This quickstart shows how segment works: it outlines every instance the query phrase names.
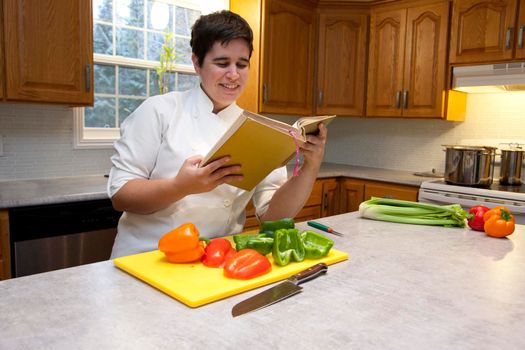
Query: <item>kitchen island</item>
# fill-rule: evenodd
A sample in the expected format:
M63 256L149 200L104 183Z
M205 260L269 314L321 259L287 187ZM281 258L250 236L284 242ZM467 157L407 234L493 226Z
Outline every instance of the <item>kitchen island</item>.
M361 219L355 212L317 220L345 233L344 237L331 236L335 242L335 248L349 253L349 260L329 266L328 273L304 284L302 293L271 306L236 318L231 317L231 308L237 303L267 288L263 287L196 308L190 308L120 270L108 261L19 278L0 282L0 349L329 349L525 349L525 337L522 330L525 320L525 226L518 226L514 234L504 239L490 238L479 232L463 229L399 224Z

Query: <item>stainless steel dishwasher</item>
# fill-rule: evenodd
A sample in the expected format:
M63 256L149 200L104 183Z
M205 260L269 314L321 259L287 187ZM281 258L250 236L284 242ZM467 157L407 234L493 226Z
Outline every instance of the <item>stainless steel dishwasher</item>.
M9 209L9 216L11 251L11 261L12 277L18 277L101 261L109 259L116 232L117 224L121 214L113 209L109 199L44 205L13 208Z

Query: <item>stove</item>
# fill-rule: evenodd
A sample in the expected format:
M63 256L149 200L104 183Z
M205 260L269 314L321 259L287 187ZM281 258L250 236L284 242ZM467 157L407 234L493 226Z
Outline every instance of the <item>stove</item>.
M516 218L516 223L525 224L525 185L523 184L518 186L500 185L498 181L494 181L490 187L472 187L447 184L443 179L437 179L422 182L417 199L421 202L437 204L441 205L448 204L460 204L466 210L475 205L485 205L489 207L493 207L500 205L507 207Z

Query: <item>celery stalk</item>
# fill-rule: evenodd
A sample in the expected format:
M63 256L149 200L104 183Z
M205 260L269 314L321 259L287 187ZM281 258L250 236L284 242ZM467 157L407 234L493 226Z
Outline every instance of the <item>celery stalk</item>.
M359 207L360 216L369 219L393 222L424 225L436 225L449 227L454 226L461 227L465 227L466 223L467 213L463 210L459 204L443 205L438 205L401 200L373 197L369 200L361 203Z

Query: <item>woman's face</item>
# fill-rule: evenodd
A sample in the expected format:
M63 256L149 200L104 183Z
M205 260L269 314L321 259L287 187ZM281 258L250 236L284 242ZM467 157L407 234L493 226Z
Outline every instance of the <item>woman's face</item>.
M215 43L205 57L202 66L199 66L197 57L193 54L192 59L195 69L201 79L202 88L212 101L214 106L213 112L217 113L231 104L242 94L248 79L249 63L249 49L245 39L235 39L224 45L219 42Z

